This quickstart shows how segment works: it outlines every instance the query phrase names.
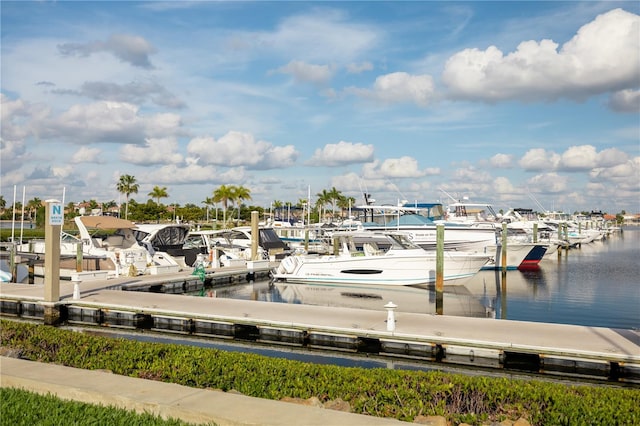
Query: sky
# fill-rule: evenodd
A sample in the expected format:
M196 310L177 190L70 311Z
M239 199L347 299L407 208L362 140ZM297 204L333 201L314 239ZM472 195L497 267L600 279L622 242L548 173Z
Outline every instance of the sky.
M115 187L121 175L134 175L140 191L130 197L144 203L155 186L166 187L169 196L160 202L201 205L220 185L241 185L251 191L250 205L269 208L274 201L295 203L334 187L360 204L366 191L380 204L408 202L447 202L465 197L505 210L512 207L567 211L640 212L640 2L592 1L489 2L435 1L352 2L98 1L1 1L1 118L0 191L8 206L24 197L78 202L91 200L125 202Z

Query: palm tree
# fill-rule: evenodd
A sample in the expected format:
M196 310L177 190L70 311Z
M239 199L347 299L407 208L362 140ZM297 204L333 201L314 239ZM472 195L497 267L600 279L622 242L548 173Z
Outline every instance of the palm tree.
M124 175L120 176L119 182L117 183L116 187L119 192L125 195L126 199L125 219L128 219L128 215L129 195L133 193L137 193L140 185L136 183L135 177L127 174Z
M327 193L329 200L332 205L332 214L335 214L335 208L337 203L340 199L344 197L341 192L334 187L332 187Z
M251 200L250 190L242 186L233 186L233 200L237 204L238 208L238 220L240 220L241 201L247 200Z
M344 210L347 210L354 206L356 201L354 197L352 197L342 196L338 201L338 206L341 210L341 216L345 216L343 214Z
M223 227L226 226L226 210L228 206L229 201L233 199L234 193L234 187L232 186L222 185L213 192L213 201L216 203L221 201L223 208Z
M324 206L331 201L329 192L325 189L324 188L321 192L316 194L318 198L316 202L316 208L318 209L319 217L319 221L322 216L322 211Z
M154 186L153 190L147 195L152 198L156 199L156 203L160 206L160 198L166 198L168 197L167 188L165 187Z
M207 197L206 199L201 202L206 205L206 222L209 222L209 211L210 207L215 205L216 203L212 197ZM217 221L217 216L216 219Z
M42 206L42 200L36 197L35 197L27 203L27 207L29 214L29 218L35 222L37 222L37 213L38 209ZM32 215L32 212L36 214Z
M274 200L272 204L274 211L274 215L272 219L276 217L282 217L281 216L281 211L279 216L277 212L283 207L283 205L282 201L278 200Z

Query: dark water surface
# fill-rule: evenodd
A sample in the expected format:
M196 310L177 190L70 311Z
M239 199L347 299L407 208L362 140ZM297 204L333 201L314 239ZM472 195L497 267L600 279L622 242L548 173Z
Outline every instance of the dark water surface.
M504 283L502 272L482 271L461 286L446 286L443 301L444 315L480 317L629 329L640 329L640 228L625 228L623 233L614 235L603 241L594 242L542 261L538 271L507 271ZM387 313L383 306L391 300L398 305L398 311L435 314L435 290L403 287L314 285L260 282L240 284L214 290L216 297L284 303L292 303L380 310L382 314Z

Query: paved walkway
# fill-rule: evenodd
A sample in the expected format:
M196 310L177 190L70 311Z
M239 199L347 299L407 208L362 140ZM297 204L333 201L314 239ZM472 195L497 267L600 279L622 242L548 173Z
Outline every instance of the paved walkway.
M0 356L0 386L21 388L43 394L52 393L61 398L89 403L115 406L121 408L181 419L193 423L214 423L220 426L288 426L292 425L307 426L338 426L349 425L378 426L407 425L407 423L391 419L386 419L285 402L269 400L212 390L197 389L174 384L123 376L101 371L79 369Z

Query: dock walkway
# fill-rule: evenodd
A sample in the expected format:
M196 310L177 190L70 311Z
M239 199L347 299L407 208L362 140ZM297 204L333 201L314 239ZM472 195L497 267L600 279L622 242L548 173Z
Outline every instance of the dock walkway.
M449 364L494 368L564 376L572 376L640 384L640 333L635 330L618 330L609 328L397 312L393 313L395 321L390 330L387 323L388 312L370 310L237 300L117 290L149 278L135 277L82 283L80 298L73 300L73 283L61 282L61 300L68 322L74 324L150 330L216 338L234 338L294 346L366 353L384 356ZM4 284L0 286L1 315L39 319L44 285ZM173 278L179 281L185 279L184 274Z

